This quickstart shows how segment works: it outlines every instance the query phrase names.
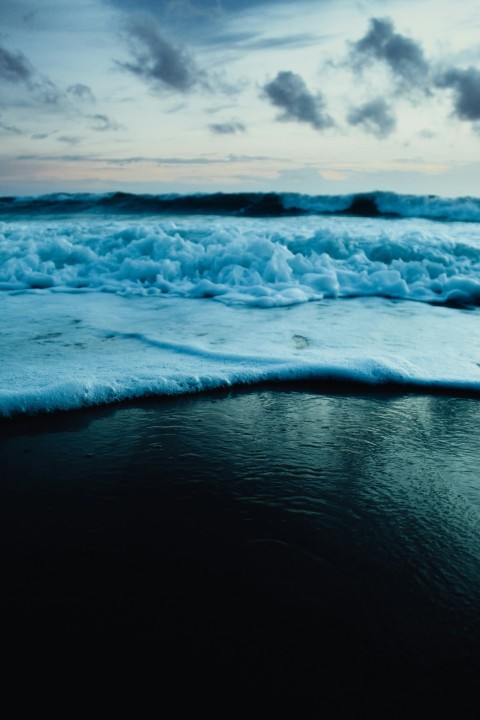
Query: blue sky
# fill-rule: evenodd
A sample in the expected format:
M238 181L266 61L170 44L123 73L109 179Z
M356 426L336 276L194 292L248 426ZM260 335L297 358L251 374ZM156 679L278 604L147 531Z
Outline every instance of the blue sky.
M36 194L59 191L204 192L223 190L293 191L318 194L374 190L451 195L477 194L480 169L480 7L478 2L445 0L298 0L107 0L1 0L0 11L0 194Z

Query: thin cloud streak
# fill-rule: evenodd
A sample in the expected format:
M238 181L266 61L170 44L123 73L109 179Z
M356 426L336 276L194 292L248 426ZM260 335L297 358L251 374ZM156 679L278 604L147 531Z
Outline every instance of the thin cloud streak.
M106 165L119 166L124 166L140 164L145 164L161 166L164 165L212 165L236 163L261 162L272 159L267 156L261 155L253 155L255 156L230 154L221 158L199 157L161 157L133 156L117 158L110 158L93 154L80 154L25 154L17 155L15 159L18 161L30 161L51 162L64 161L77 163L102 163ZM64 136L57 139L63 142L75 143L80 138L66 137Z
M242 133L246 131L246 126L242 122L233 120L232 121L220 123L213 123L208 126L212 133L220 135Z
M24 132L19 128L18 127L7 124L0 121L0 132L3 131L9 134L16 135L24 135Z

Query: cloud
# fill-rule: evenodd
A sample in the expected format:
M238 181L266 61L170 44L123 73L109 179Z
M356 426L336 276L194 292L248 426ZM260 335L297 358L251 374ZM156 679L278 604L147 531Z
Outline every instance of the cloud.
M21 129L15 126L10 125L6 124L1 121L0 122L0 133L3 131L10 134L17 135L23 135L24 133Z
M388 67L398 84L398 89L405 91L420 88L427 92L430 73L430 66L425 58L421 45L412 39L396 32L392 21L387 18L371 18L369 30L363 38L351 45L351 60L355 69L360 70L376 61L382 62Z
M174 17L179 16L187 19L204 15L210 17L232 12L243 12L254 7L281 4L290 4L291 0L220 0L177 0L106 0L111 4L123 10L134 10L140 8L148 12L160 14L167 17ZM309 0L314 3L319 0Z
M90 87L84 84L80 83L76 83L68 87L66 92L71 95L76 99L86 102L93 103L97 102L95 96Z
M105 114L86 115L78 107L77 100L92 104L96 102L95 96L89 86L81 83L69 85L66 90L60 89L47 77L37 71L23 53L10 51L0 46L0 80L8 81L11 86L16 86L8 93L4 91L1 103L3 105L31 106L57 114L63 114L69 117L75 115L93 121L92 130L116 130L121 127ZM12 133L19 134L18 129L1 125L4 131L8 130ZM72 142L71 138L65 141Z
M72 145L77 145L81 142L81 138L80 138L76 136L58 136L57 141L67 144Z
M470 66L468 69L463 69L451 68L444 72L436 81L437 86L443 88L452 88L454 96L454 115L461 120L471 121L475 122L480 120L480 70Z
M37 98L40 102L46 105L59 106L63 104L66 98L64 92L58 89L54 83L47 78L41 78L30 86L33 91L34 91Z
M10 82L16 83L20 82L27 83L32 79L34 72L32 67L26 57L20 52L11 52L0 45L0 77Z
M390 107L383 98L378 98L359 106L351 109L347 117L347 121L350 125L357 126L361 126L365 132L372 134L380 139L384 138L391 134L396 126L396 119Z
M187 52L173 45L162 36L157 22L152 16L145 14L136 14L125 21L125 30L131 53L133 57L133 62L117 63L120 67L138 76L156 89L166 88L183 92L188 91L200 81L202 74L196 67L194 62Z
M0 79L3 79L27 92L36 102L45 105L58 105L62 98L62 94L52 81L38 73L33 67L24 54L19 51L11 51L0 46Z
M317 45L319 41L319 37L315 35L307 33L302 33L302 34L283 36L278 36L253 39L245 43L244 44L244 48L250 50L268 50L274 48L298 48L307 47L313 45Z
M45 154L21 154L16 156L16 161L38 161L42 162L53 161L62 161L84 163L100 163L115 166L126 166L140 164L157 165L155 166L174 165L221 165L238 163L263 162L271 158L261 155L241 155L231 154L221 157L200 156L196 157L167 157L131 156L111 158L93 154L76 154L51 155ZM65 136L57 138L62 142L69 144L77 144L81 138Z
M263 89L265 95L273 105L284 110L278 119L282 121L295 121L309 123L315 130L324 130L334 125L333 119L325 112L326 104L321 93L312 94L308 89L302 77L290 71L280 71L276 78L265 85Z
M260 51L281 48L298 48L307 47L318 44L325 36L320 36L309 33L305 33L283 36L271 36L263 37L261 33L248 31L241 31L239 32L222 32L207 37L206 42L209 47L226 47L230 50L233 48L239 52L251 50L258 50Z
M119 130L121 126L114 120L108 116L104 114L95 114L86 116L93 122L92 126L91 126L93 130L101 131L112 130Z
M212 133L217 134L233 134L246 131L246 126L242 122L234 120L230 120L232 121L221 123L215 123L208 126Z
M480 117L480 70L471 66L466 69L446 66L426 59L420 44L414 40L396 32L393 22L387 18L372 18L367 32L361 39L350 46L350 61L354 69L359 71L376 62L383 63L389 70L395 80L397 92L408 93L420 90L426 95L432 95L433 91L452 90L453 116L459 120L472 122L474 131L478 132ZM363 124L366 131L375 134L379 137L385 137L394 129L395 119L386 106L376 100L361 107L352 109L347 119L350 124Z

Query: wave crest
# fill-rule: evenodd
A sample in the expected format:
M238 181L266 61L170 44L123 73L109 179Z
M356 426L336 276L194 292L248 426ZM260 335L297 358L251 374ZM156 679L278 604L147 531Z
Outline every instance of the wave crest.
M414 217L432 219L448 222L480 222L480 199L472 197L446 198L430 195L426 196L404 195L388 192L378 192L338 195L306 195L294 193L223 193L180 195L176 194L162 194L156 195L116 192L104 194L81 193L77 194L56 193L37 197L0 197L0 216L53 215L78 213L134 215L199 214L256 217L279 217L293 215L346 215L362 217L410 218Z

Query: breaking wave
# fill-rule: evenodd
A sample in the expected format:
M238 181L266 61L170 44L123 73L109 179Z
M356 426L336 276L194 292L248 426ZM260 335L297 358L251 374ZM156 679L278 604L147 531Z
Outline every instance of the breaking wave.
M170 194L152 195L115 192L104 194L91 194L87 193L73 194L59 193L33 197L0 197L0 215L7 216L57 215L74 213L151 215L172 214L199 214L256 217L279 217L293 215L346 215L362 217L410 218L414 217L432 219L448 222L480 222L480 199L471 197L445 198L432 195L402 195L389 192L377 192L341 195L324 195L314 196L291 193L221 193L184 195Z
M378 296L463 307L480 306L480 225L449 224L413 219L397 222L381 219L326 217L278 218L205 218L197 217L124 220L81 219L70 216L64 219L0 222L0 290L13 292L46 291L62 292L97 291L126 295L164 295L195 298L213 298L225 304L264 307L291 305L327 298Z

